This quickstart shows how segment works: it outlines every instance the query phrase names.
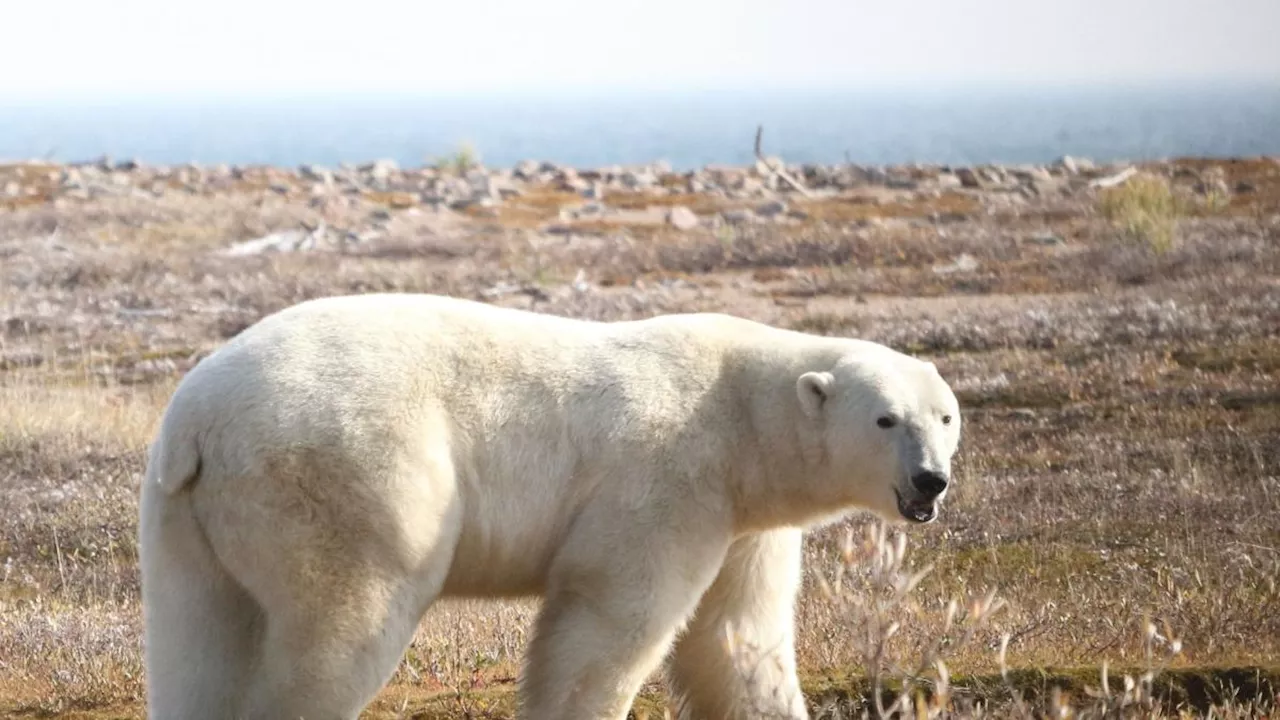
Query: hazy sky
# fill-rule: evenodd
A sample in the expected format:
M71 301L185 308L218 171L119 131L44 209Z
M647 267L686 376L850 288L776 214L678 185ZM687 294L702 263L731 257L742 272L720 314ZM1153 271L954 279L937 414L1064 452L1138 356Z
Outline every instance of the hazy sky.
M331 91L487 91L597 88L658 89L770 86L860 86L1125 82L1215 77L1280 80L1280 0L631 0L361 0L341 3L322 0L0 0L0 98L52 94L148 93L241 94Z

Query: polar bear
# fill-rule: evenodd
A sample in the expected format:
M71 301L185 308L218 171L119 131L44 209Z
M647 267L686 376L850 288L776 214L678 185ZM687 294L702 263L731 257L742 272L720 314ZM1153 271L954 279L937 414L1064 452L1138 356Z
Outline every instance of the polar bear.
M266 317L205 358L181 380L162 417L140 494L140 553L148 707L151 720L353 719L390 678L427 607L440 596L544 598L521 676L520 714L532 720L623 719L644 679L664 666L682 718L807 717L794 660L793 604L801 581L801 531L860 508L903 522L931 522L947 489L961 426L956 398L933 365L870 342L814 336L720 314L685 314L605 324L431 295L375 294L309 300ZM764 654L748 682L730 656L725 639L729 630Z

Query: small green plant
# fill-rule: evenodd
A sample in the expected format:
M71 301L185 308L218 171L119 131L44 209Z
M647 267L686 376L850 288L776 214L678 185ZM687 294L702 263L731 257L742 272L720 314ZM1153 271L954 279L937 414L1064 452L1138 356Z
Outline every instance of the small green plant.
M716 231L716 236L723 249L727 251L731 250L737 237L737 234L733 226L729 224L721 224Z
M1147 174L1139 174L1123 184L1103 191L1099 199L1101 213L1120 233L1126 240L1143 243L1159 254L1172 249L1176 242L1177 223L1182 211L1182 205L1165 178Z
M437 158L434 162L434 166L441 172L459 175L464 175L479 164L479 156L474 147L469 143L463 143L453 154Z

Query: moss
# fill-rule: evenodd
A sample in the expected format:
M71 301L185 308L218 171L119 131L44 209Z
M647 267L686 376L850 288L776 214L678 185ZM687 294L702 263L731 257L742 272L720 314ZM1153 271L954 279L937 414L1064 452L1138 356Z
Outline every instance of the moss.
M1036 384L1016 385L1012 384L998 389L987 391L960 391L955 394L962 407L973 409L999 407L1037 409L1058 409L1072 402L1074 398L1060 385Z
M812 219L830 222L854 222L880 218L949 218L954 219L973 215L981 211L981 203L972 195L956 192L948 192L932 198L921 197L898 201L880 202L865 197L850 196L803 201L797 201L796 205Z
M1170 358L1181 367L1192 368L1208 372L1226 373L1240 370L1271 373L1280 371L1280 338L1265 338L1250 342L1248 341L1191 349L1180 349L1171 353Z

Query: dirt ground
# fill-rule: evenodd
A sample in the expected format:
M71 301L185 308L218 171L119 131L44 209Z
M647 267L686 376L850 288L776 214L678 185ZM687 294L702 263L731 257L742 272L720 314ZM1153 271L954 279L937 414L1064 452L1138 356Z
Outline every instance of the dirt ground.
M907 530L909 564L934 568L895 611L902 627L885 646L889 673L908 667L938 639L949 599L968 609L994 590L1004 605L966 641L944 649L951 674L980 680L998 673L1003 638L1009 668L1096 685L1099 666L1146 668L1152 660L1190 674L1250 669L1273 678L1280 652L1280 160L1176 160L1144 168L1173 188L1173 241L1167 249L1104 206L1104 190L1086 187L1009 202L1002 194L972 187L878 203L855 193L791 201L791 220L679 229L619 222L548 227L572 194L537 188L484 213L393 207L379 214L381 237L353 246L229 256L224 249L264 234L334 222L332 208L251 182L215 192L0 202L0 714L37 717L141 717L143 689L135 534L136 497L144 449L174 382L208 351L272 310L316 296L381 291L444 293L578 317L619 319L688 311L724 311L808 332L867 338L933 359L960 396L966 423L955 491L937 524ZM509 717L511 691L535 601L520 603L443 603L430 612L401 668L368 717ZM865 617L820 591L839 564L846 530L861 538L868 519L858 516L808 537L806 586L798 617L800 661L819 716L821 699L845 697L869 676ZM681 202L717 212L732 202L694 195ZM656 676L638 710L660 707L661 683ZM1274 685L1256 685L1247 702L1273 700ZM1204 191L1208 175L1225 178L1223 198ZM620 192L603 200L620 207L640 202ZM9 167L0 177L23 177L24 169Z

